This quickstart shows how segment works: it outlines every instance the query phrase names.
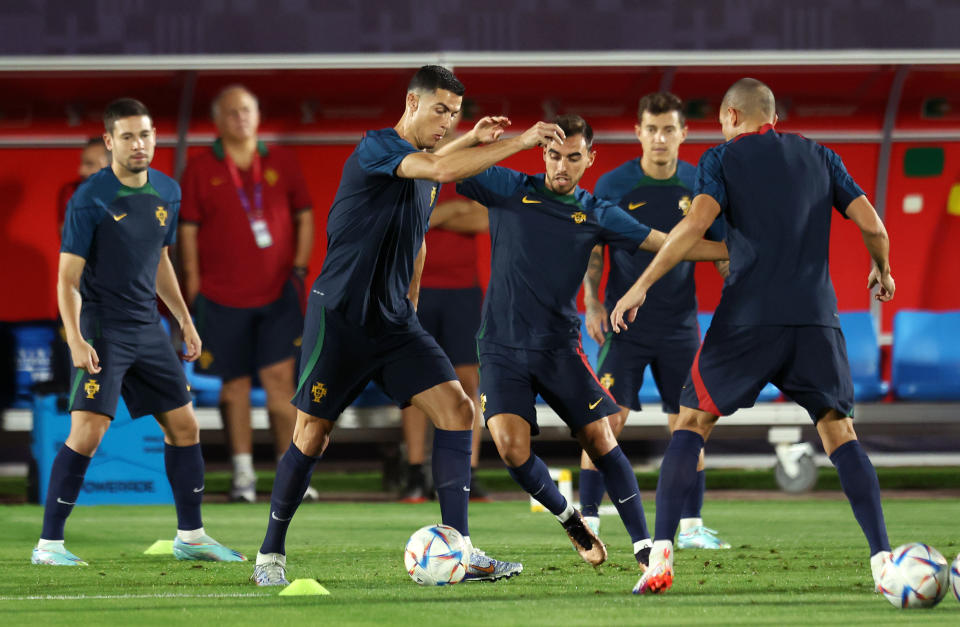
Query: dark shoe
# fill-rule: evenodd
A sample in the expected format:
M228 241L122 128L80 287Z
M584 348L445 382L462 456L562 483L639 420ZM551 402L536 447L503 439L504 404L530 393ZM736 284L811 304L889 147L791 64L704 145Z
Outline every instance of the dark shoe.
M414 504L425 503L427 500L427 493L425 487L421 484L408 484L401 495L400 502Z
M602 564L607 559L607 551L605 546L585 523L579 510L575 510L574 515L562 524L568 535L575 549L586 562L594 566Z

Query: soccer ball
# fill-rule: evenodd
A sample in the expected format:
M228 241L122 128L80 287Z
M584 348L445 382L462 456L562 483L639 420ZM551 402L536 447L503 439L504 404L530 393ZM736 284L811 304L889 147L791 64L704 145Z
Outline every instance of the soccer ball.
M956 599L960 602L960 553L953 562L950 569L950 574L949 578L953 593Z
M464 578L469 561L469 551L466 541L456 529L445 525L425 526L413 533L407 542L404 552L404 563L409 576L417 583L424 586L440 586L458 583Z
M929 608L934 606L947 594L949 573L946 559L935 549L923 543L915 542L902 545L893 550L891 561L886 564L881 572L879 590L893 606L904 609Z

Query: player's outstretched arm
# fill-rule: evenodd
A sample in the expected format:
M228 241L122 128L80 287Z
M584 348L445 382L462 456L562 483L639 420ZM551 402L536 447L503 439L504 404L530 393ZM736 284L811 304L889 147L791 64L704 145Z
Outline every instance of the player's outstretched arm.
M891 273L889 258L889 237L882 221L873 206L865 196L861 195L848 204L845 214L860 228L864 243L873 261L873 266L868 277L868 289L879 286L875 299L885 302L893 299L895 288L895 283Z
M608 318L606 309L598 297L600 283L602 278L604 263L604 247L601 243L593 248L590 256L588 267L583 280L584 294L584 302L586 309L586 328L589 336L601 346L605 343L605 335L608 330Z
M701 194L695 197L688 213L666 237L653 260L638 280L624 295L618 302L611 314L611 322L613 330L618 333L627 327L627 323L635 320L638 308L645 301L646 293L652 285L681 261L693 254L695 248L707 244L723 246L723 251L713 250L721 256L709 256L712 247L707 247L708 254L705 260L726 258L726 248L724 243L703 241L703 236L720 212L720 206L712 196ZM656 250L659 237L656 231L652 232L640 247L646 250Z
M58 306L64 326L67 342L70 349L72 362L75 367L83 369L90 374L100 373L99 358L95 349L83 339L79 324L82 301L79 286L85 263L85 258L71 253L60 252L59 260L57 290L57 296Z
M183 356L188 361L195 361L201 355L201 341L179 287L174 269L168 253L168 247L164 246L162 250L157 272L156 285L157 294L164 303L180 325L186 351Z
M430 228L441 228L451 231L468 234L486 232L489 228L489 217L487 208L476 201L461 197L439 203L431 213L429 224Z
M538 122L522 134L508 139L481 146L456 151L442 155L420 152L408 154L396 169L396 175L403 178L432 180L443 184L464 179L480 173L506 158L523 150L552 142L562 143L566 137L558 125L544 122Z
M486 116L478 121L472 130L445 144L440 148L435 150L433 154L440 156L485 143L489 143L499 140L503 133L512 123L506 116Z

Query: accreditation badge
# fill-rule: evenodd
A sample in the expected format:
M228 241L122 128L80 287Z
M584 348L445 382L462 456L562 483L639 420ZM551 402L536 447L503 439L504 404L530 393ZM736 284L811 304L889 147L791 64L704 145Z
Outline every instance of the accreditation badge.
M251 227L257 246L262 249L269 248L274 243L266 220L262 218L257 218L250 221Z

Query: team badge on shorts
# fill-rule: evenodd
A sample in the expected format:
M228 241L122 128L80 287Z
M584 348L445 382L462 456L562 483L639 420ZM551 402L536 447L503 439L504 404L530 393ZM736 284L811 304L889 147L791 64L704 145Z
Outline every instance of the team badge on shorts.
M168 216L168 213L162 205L157 207L155 214L161 227L166 227L166 220Z
M485 394L481 394L480 397L480 411L481 415L485 414L486 405L486 401L487 399Z
M581 224L585 222L587 218L586 213L578 211L570 215L576 224Z
M84 390L86 393L86 399L95 399L96 393L100 390L100 386L95 379L91 379L86 382L84 386Z
M615 381L614 377L609 373L605 373L599 380L600 383L605 389L609 390L611 388Z
M314 403L320 403L327 393L326 385L318 381L312 386L311 391L312 397Z

